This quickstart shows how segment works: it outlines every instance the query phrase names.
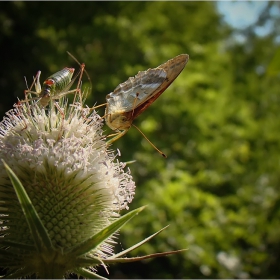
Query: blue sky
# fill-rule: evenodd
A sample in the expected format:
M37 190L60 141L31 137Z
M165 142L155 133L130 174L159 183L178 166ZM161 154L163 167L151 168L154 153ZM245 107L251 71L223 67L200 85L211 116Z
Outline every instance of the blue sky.
M224 20L233 27L241 30L256 22L264 8L267 4L268 1L244 1L236 0L234 1L230 0L225 1L216 1L217 8L219 13L224 16ZM254 30L255 34L262 37L268 35L273 30L274 26L274 21L269 19L268 19L263 26L255 26ZM280 15L280 6L274 5L270 11L271 16ZM280 35L276 39L277 42L280 43ZM239 38L242 42L246 38L241 38L242 36Z
M255 22L258 18L260 13L265 6L267 2L268 1L218 1L217 4L218 11L223 15L224 15L224 20L231 25L236 28L245 28L249 25Z

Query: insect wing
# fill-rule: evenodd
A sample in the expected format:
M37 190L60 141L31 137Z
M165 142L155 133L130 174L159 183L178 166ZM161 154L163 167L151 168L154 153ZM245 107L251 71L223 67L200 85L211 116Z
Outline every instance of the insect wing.
M150 69L146 71L140 71L135 77L131 77L125 82L118 85L116 89L112 92L106 96L107 105L107 114L118 112L129 112L133 110L145 102L152 97L156 89L159 88L166 78L166 74L165 70L161 69Z
M134 119L144 111L162 94L171 84L178 76L181 73L188 61L189 57L187 54L181 54L172 59L169 60L163 64L154 69L156 70L159 69L166 71L166 78L161 84L153 93L151 97L142 104L139 105L141 106L136 107L134 111L133 118Z

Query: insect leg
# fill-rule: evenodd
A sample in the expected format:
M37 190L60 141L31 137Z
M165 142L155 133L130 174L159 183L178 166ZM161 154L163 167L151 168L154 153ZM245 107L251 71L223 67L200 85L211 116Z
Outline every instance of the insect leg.
M81 71L80 69L81 74L80 74L77 86L76 92L79 92L80 102L82 105L82 99L81 88L79 88L79 87L81 83L82 76L85 69L83 68L85 68L85 64L83 63L79 66L81 66Z
M67 51L68 55L80 65L82 72L82 73L85 72L89 81L90 85L89 92L91 92L92 88L92 83L89 75L85 68L85 64L83 63L81 64L71 53ZM78 83L78 87L79 86L82 75L81 74L80 79ZM81 102L82 104L81 94L80 96Z
M71 93L72 94L76 93L77 91L77 89L73 89L75 90L65 91L67 92L62 92L56 95L52 96L51 95L51 99L59 99L64 96Z
M62 138L63 132L63 126L65 118L65 115L63 111L60 107L56 101L54 104L59 112L60 112L62 119L60 130L59 135L58 133L57 141L58 141Z
M111 144L120 138L124 135L126 134L129 129L125 129L127 130L124 130L115 134L111 135L109 135L109 137L112 136L116 135L115 137L108 141L106 143L107 146L111 145Z
M27 124L25 120L23 110L23 106L19 100L17 104L16 105L16 106L18 113L15 115L21 118L20 119L23 121L24 124L22 129L20 130L22 131L26 129L27 128ZM20 117L21 116L23 117Z
M22 101L22 103L30 101L35 100L41 99L41 97L33 97L35 98L27 99L25 98L24 100L20 100L21 103ZM31 93L36 94L36 92L30 91L27 93Z
M30 88L26 90L24 90L25 98L25 100L20 101L23 102L27 102L33 100L40 99L40 97L37 97L29 99L27 97L28 94L34 94L38 96L39 94L40 96L41 90L41 85L39 79L40 79L41 71L38 71L33 81L33 83L32 83ZM33 91L31 90L34 85L35 85L35 90L37 91Z
M105 104L102 104L95 106L91 108L90 109L90 110L94 110L103 106L106 106L107 104L108 103L103 103Z
M41 71L38 71L36 75L30 88L24 91L26 97L27 92L28 93L32 93L38 95L41 93L41 87L39 79L40 79ZM35 92L31 90L34 85L35 85L35 88L36 92Z

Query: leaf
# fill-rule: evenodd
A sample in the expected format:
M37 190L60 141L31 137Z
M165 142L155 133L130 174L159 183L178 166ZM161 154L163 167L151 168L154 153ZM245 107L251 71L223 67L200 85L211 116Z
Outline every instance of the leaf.
M83 255L85 256L81 256L77 258L75 262L77 266L82 267L96 266L102 264L103 260L100 259L92 256Z
M8 257L16 258L17 257L17 253L16 252L12 252L4 249L0 249L0 255L1 257L4 256L7 258Z
M86 253L94 249L105 240L111 236L111 235L117 231L127 222L140 212L146 207L144 206L130 212L118 219L107 227L102 230L87 240L74 247L73 247L68 251L65 253L70 253L76 256L78 256Z
M121 252L110 257L107 259L115 259L126 254L139 247L150 240L151 239L157 235L169 226L170 225L168 225L152 235L148 237L142 241Z
M152 254L139 257L127 258L109 259L103 260L105 264L116 263L126 263L139 261L141 260L164 256L171 255L183 252L189 250L187 249L180 249L182 250L171 251L159 253Z
M76 269L75 268L75 273L77 273L77 274L82 276L86 278L95 279L108 279L106 278L101 276L93 272L86 269L80 268Z
M275 53L269 65L268 66L267 71L267 75L271 76L276 75L280 72L280 48L278 48L278 49Z
M34 272L29 269L31 268L23 268L25 269L21 269L17 270L14 272L9 273L2 277L5 277L5 279L12 279L19 278L23 278L25 276L34 274L32 273Z
M1 240L0 243L1 246L6 246L13 247L17 249L20 249L25 250L29 252L36 251L34 246L32 245L20 243L11 241Z
M33 238L36 247L39 252L43 250L47 251L48 255L54 252L52 248L52 244L47 232L39 216L23 186L15 174L3 160L2 160L5 168L12 183L19 201L25 216Z

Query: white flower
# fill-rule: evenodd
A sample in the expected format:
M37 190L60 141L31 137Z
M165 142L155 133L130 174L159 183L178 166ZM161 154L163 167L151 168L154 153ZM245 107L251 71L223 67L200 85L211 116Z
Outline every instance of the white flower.
M124 171L125 164L118 162L114 153L107 149L102 129L103 123L101 118L95 111L91 114L89 108L84 108L78 103L69 105L60 100L59 105L50 103L50 109L42 109L33 101L19 104L13 109L6 113L6 116L0 124L0 157L13 171L21 182L40 218L50 238L53 250L58 254L50 260L63 267L62 272L64 273L78 267L75 257L63 254L93 236L116 220L119 216L119 211L127 207L134 197L135 185L130 174ZM26 251L27 245L34 246L33 237L10 179L1 160L0 170L0 246L8 254L0 256L0 263L12 272L21 269L27 273L34 272L43 278L41 266L47 267L48 257L37 250ZM94 257L107 258L113 254L113 238L109 238L84 255L88 257ZM24 244L23 249L16 246L6 246L10 243L15 244Z

